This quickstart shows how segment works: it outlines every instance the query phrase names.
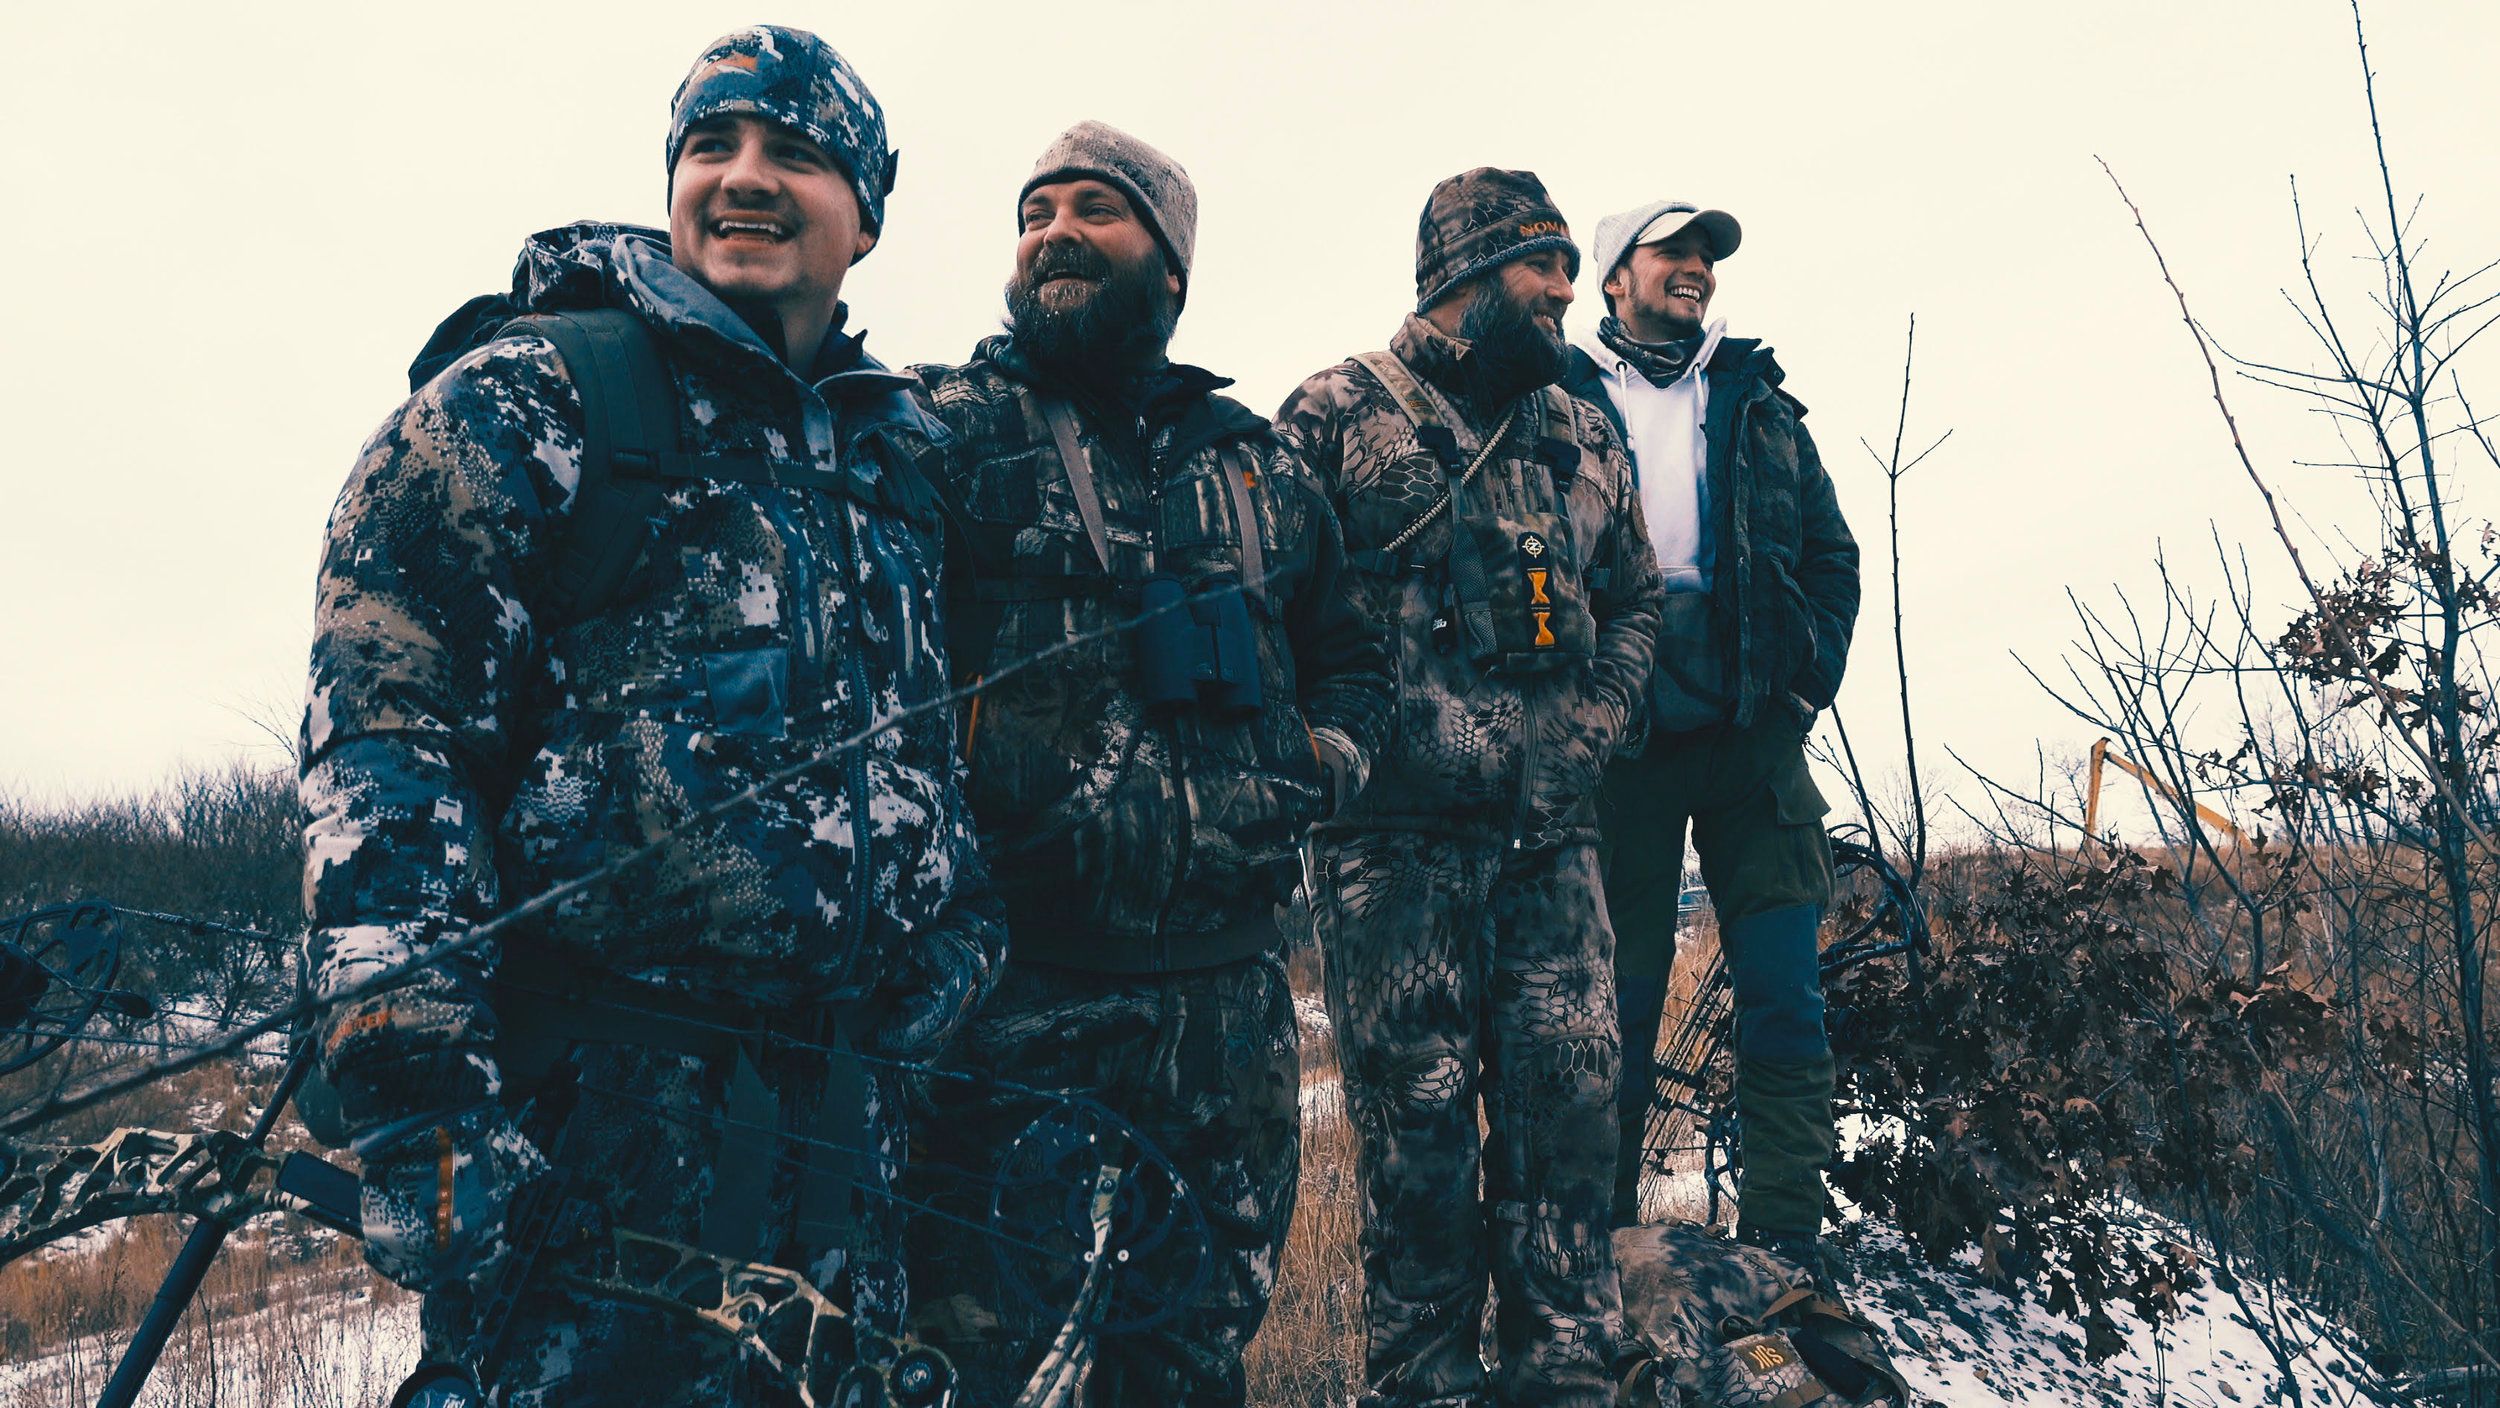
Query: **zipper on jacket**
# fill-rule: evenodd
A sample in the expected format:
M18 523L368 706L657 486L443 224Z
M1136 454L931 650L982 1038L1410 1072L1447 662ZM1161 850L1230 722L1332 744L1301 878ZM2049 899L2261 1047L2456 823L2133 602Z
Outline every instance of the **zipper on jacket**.
M1510 849L1522 851L1534 813L1534 793L1541 732L1540 685L1545 676L1527 676L1527 687L1522 690L1524 739L1521 751L1519 788Z
M840 983L846 986L852 979L866 940L874 869L868 801L867 748L851 749L845 763L852 836L850 911ZM842 582L844 648L837 652L854 706L841 726L843 735L857 735L868 729L872 709L861 659L865 642L860 586L846 577ZM785 490L827 520L835 542L835 564L861 561L860 546L852 525L853 501L829 490L794 487ZM838 462L841 451L832 407L812 386L801 393L804 440L813 456L820 441ZM803 565L797 569L808 583L804 605L819 652L833 652L827 630L836 623L825 621L811 571ZM810 678L821 678L823 665L817 661ZM793 560L805 564L804 551Z

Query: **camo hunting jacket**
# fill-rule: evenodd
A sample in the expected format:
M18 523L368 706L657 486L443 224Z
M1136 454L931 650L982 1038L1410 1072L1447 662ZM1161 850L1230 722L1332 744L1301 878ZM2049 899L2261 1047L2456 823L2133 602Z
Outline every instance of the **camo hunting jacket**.
M1061 455L1036 398L1047 395L1007 338L989 338L964 366L915 368L953 441L932 473L964 548L949 551L949 614L959 673L993 677L968 715L969 795L1008 914L1017 958L1101 971L1147 972L1213 966L1273 945L1273 906L1290 893L1301 837L1327 814L1329 789L1317 742L1324 737L1351 766L1350 792L1384 743L1391 706L1386 639L1348 596L1340 531L1326 496L1260 417L1214 391L1228 382L1196 368L1173 367L1121 426L1085 398L1069 399L1098 490L1111 563L1098 563ZM1260 708L1246 716L1192 706L1149 708L1139 693L1138 584L1147 572L1171 573L1190 592L1258 572L1264 589L1249 594ZM1257 551L1244 554L1240 512L1245 502L1256 521ZM1018 670L1008 667L1070 641L1076 644Z
M302 751L312 991L332 995L561 884L581 887L484 946L328 1015L319 1036L344 1138L377 1123L471 1103L497 1093L488 984L500 958L602 974L795 1019L812 1005L896 1000L931 972L994 976L1004 932L973 838L949 708L912 709L947 690L933 532L914 519L895 437L931 435L902 377L879 369L837 332L813 379L799 377L729 309L637 235L584 238L579 228L535 240L515 277L522 307L621 306L650 326L674 381L689 453L749 455L824 472L815 484L674 479L652 513L645 548L611 601L574 623L559 619L549 575L580 477L583 402L553 346L537 334L511 333L465 354L416 392L367 442L332 514L322 559ZM889 723L860 746L790 775L833 743Z
M1507 839L1531 848L1594 839L1592 794L1637 702L1643 702L1664 588L1638 507L1627 456L1598 411L1566 397L1577 466L1559 476L1539 457L1542 419L1524 413L1460 502L1464 514L1492 505L1560 500L1576 553L1593 574L1588 606L1596 625L1595 650L1577 667L1536 675L1491 674L1435 638L1434 620L1445 613L1451 512L1441 511L1399 551L1390 547L1445 491L1450 473L1372 370L1351 359L1307 378L1277 413L1278 430L1327 488L1344 527L1358 607L1368 618L1393 623L1399 701L1393 738L1355 805L1328 824L1334 830L1396 829ZM1408 315L1388 348L1414 376L1438 389L1478 440L1500 421L1460 394L1459 362L1470 349L1417 315Z

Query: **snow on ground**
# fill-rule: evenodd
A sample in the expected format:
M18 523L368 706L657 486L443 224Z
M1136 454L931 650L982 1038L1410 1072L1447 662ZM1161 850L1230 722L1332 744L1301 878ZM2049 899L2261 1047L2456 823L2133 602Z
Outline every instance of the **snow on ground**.
M336 1296L334 1303L314 1309L308 1297L318 1293L310 1286L296 1288L306 1294L251 1312L187 1315L138 1400L139 1408L380 1408L417 1361L419 1349L416 1299L394 1295L385 1303L361 1287ZM20 1363L0 1365L0 1408L80 1408L95 1401L117 1364L129 1334L123 1329L106 1336L81 1336Z
M1851 1254L1856 1276L1845 1296L1882 1331L1912 1389L1945 1408L2238 1408L2277 1401L2281 1372L2236 1300L2210 1285L2182 1298L2182 1319L2158 1331L2121 1317L2129 1332L2129 1350L2097 1367L2083 1362L2080 1329L2031 1302L2010 1300L1959 1268L1934 1268L1887 1229L1872 1229ZM189 1320L140 1401L141 1408L192 1408L240 1404L282 1408L367 1408L381 1404L417 1356L415 1302L405 1297L386 1305L353 1293L312 1314L301 1299L253 1314ZM2369 1378L2347 1338L2307 1310L2248 1284L2243 1290L2259 1315L2280 1317L2282 1331L2302 1347L2292 1369L2307 1405L2361 1405ZM0 1370L0 1408L69 1408L93 1402L121 1349L119 1337L83 1340Z
M2292 1355L2291 1372L2307 1405L2371 1404L2365 1386L2376 1383L2349 1337L2312 1311L2249 1280L2240 1285L2249 1307L2211 1284L2181 1296L2181 1317L2158 1331L2139 1322L2123 1307L2114 1312L2129 1341L2127 1351L2095 1367L2084 1362L2081 1328L2030 1299L2015 1301L1985 1286L1966 1270L1933 1267L1889 1229L1872 1228L1849 1257L1858 1278L1843 1291L1852 1305L1877 1325L1914 1390L1950 1408L2094 1408L2116 1404L2216 1408L2290 1401L2279 1392L2283 1374L2251 1320L2268 1325Z

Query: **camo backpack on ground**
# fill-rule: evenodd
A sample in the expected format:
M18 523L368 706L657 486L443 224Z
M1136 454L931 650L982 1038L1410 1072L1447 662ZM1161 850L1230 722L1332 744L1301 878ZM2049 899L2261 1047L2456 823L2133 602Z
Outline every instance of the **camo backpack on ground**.
M1778 1257L1689 1223L1622 1228L1613 1234L1630 1359L1620 1402L1630 1408L1914 1408L1917 1403L1879 1344L1870 1325Z

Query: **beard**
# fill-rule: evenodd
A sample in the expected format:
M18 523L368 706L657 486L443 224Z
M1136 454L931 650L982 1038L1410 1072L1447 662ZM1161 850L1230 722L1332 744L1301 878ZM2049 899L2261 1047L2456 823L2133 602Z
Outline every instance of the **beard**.
M1559 336L1550 334L1536 322L1533 308L1509 295L1495 274L1480 283L1477 294L1462 315L1458 336L1472 347L1467 362L1471 392L1480 406L1489 409L1558 379L1564 368L1567 348Z
M1178 302L1166 285L1160 259L1122 267L1082 244L1042 251L1029 270L1018 270L1005 286L1009 328L1014 344L1036 369L1066 382L1111 387L1161 365L1178 318ZM1046 305L1039 294L1046 281L1062 273L1101 280L1090 295L1071 306Z
M1629 301L1629 311L1646 327L1666 329L1670 339L1683 339L1702 332L1703 324L1701 318L1685 315L1683 301L1665 298L1665 286L1661 285L1655 302L1640 297L1637 290Z

